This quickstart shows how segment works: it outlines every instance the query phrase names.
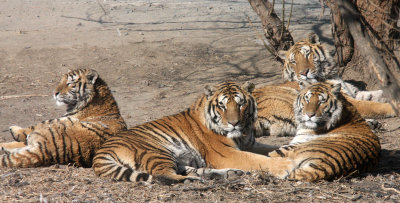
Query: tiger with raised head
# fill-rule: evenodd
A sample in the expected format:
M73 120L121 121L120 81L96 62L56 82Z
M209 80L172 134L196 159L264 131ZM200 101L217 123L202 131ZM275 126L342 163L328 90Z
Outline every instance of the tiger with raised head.
M94 158L93 167L95 173L100 176L125 181L150 181L154 178L171 181L181 181L189 179L200 179L200 176L207 175L211 173L222 174L235 174L241 170L268 170L278 159L270 160L264 155L277 148L272 146L264 145L255 142L253 124L257 117L256 102L250 93L255 86L248 83L242 86L233 82L218 83L214 88L206 87L205 93L186 110L174 115L169 116L134 127L119 133L106 141L97 152ZM276 164L285 164L285 161L275 163ZM251 152L261 153L256 154Z
M329 53L326 49L320 42L318 35L312 32L304 39L294 44L286 53L283 70L283 77L284 81L297 81L301 80L313 83L316 82L322 82L329 79L331 83L341 83L342 91L349 96L359 100L368 100L382 102L388 101L383 96L383 90L368 91L362 90L354 85L341 79L338 72L338 67Z
M297 124L297 133L290 144L272 152L268 156L273 159L277 158L292 162L287 165L284 165L274 171L266 171L273 175L282 178L305 181L329 180L353 174L369 171L378 163L381 148L378 137L373 133L368 125L360 115L352 104L348 102L341 92L341 84L321 83L315 83L303 89L299 94L294 102L295 116Z
M120 114L118 106L110 90L107 85L99 76L95 70L87 69L77 69L69 72L63 76L54 93L54 97L58 105L66 105L67 111L62 117L55 119L48 120L27 128L23 128L16 126L10 127L10 131L16 142L4 143L0 143L0 147L6 153L0 156L0 167L34 167L55 164L67 164L72 163L78 166L91 167L94 154L103 142L110 138L113 134L126 129L126 125Z

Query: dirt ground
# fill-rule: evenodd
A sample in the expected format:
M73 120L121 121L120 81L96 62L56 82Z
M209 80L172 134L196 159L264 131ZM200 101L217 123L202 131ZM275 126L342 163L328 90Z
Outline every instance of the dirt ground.
M0 5L0 141L12 141L7 128L12 125L27 126L52 118L60 117L65 110L56 107L51 94L61 75L74 68L94 68L111 88L128 125L132 126L178 112L188 107L203 90L204 85L211 85L223 80L251 81L258 85L281 83L280 66L268 54L247 21L248 15L260 32L260 22L247 1L199 0L186 1L182 0L137 1L117 0L92 1L86 0L1 0ZM98 178L90 168L79 168L68 166L57 166L22 169L0 169L0 201L43 202L70 201L139 202L284 202L291 201L302 202L321 201L400 202L400 124L398 118L379 119L383 126L377 133L380 137L383 150L380 165L374 172L355 177L347 177L331 182L307 183L277 180L262 173L245 174L242 179L232 182L213 180L168 186L155 184L147 185L124 182L116 182ZM302 0L295 3L290 29L296 41L312 30L320 35L321 40L332 50L328 9L323 14L318 0ZM288 143L291 137L266 137L259 140L264 143L280 145ZM276 1L276 8L281 8L281 1ZM352 74L345 77L352 78Z

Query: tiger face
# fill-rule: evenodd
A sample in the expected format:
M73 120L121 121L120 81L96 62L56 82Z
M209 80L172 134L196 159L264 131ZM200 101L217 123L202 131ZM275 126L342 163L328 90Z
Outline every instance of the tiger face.
M67 111L69 112L73 110L79 110L86 106L93 98L95 93L95 89L94 85L96 82L99 74L95 71L90 69L78 69L80 70L71 71L64 75L55 90L54 95L57 105L67 105Z
M296 120L298 124L298 129L308 129L317 131L320 130L328 130L334 127L339 120L342 114L343 106L340 100L338 100L338 95L340 94L341 84L316 83L306 87L301 87L304 88L299 94L294 104L294 108L296 117Z
M215 132L226 136L229 138L234 138L241 137L246 130L250 129L257 118L257 109L255 100L251 94L254 88L254 84L250 83L246 83L241 87L232 82L224 82L217 85L213 88L206 86L205 93L207 97L207 101L205 111L205 115L207 127Z
M325 79L337 74L337 69L334 68L334 63L330 55L320 43L318 36L314 33L310 33L307 39L297 42L287 51L284 66L283 77L285 81L291 81L306 80L314 83L320 81L324 81Z

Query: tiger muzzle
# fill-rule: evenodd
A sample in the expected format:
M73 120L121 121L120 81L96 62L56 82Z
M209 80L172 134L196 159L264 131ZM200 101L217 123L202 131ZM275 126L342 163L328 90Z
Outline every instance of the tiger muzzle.
M231 102L227 104L227 109L225 113L226 119L227 117L227 122L233 126L235 126L239 124L240 116L240 110L238 106L235 102Z

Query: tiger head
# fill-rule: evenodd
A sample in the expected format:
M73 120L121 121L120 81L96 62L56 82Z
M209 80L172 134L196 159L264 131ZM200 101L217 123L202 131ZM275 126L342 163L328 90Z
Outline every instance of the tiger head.
M298 129L308 129L316 131L320 131L329 130L336 126L341 118L343 110L343 104L341 100L341 92L340 94L341 85L340 83L336 84L322 83L315 83L310 85L306 84L306 87L302 86L306 83L301 82L300 85L302 89L297 98L294 104L294 109L296 120L298 124Z
M98 74L95 70L87 69L80 69L76 70L70 71L68 73L64 74L61 80L57 86L54 93L54 97L56 101L57 105L67 105L67 112L76 111L83 109L93 98L96 93L95 86L98 83L100 83L100 79L98 78Z
M283 71L283 79L286 81L290 81L307 80L314 83L315 82L322 81L338 74L338 71L332 58L329 53L321 44L318 37L315 33L310 33L307 38L294 44L286 53Z
M247 133L252 128L254 123L257 118L257 108L255 100L251 94L254 89L254 84L247 82L242 86L239 85L233 82L223 82L212 88L208 86L205 87L205 93L207 100L205 106L205 114L206 124L208 128L219 134L225 135L229 138L234 138L241 137L243 133Z

